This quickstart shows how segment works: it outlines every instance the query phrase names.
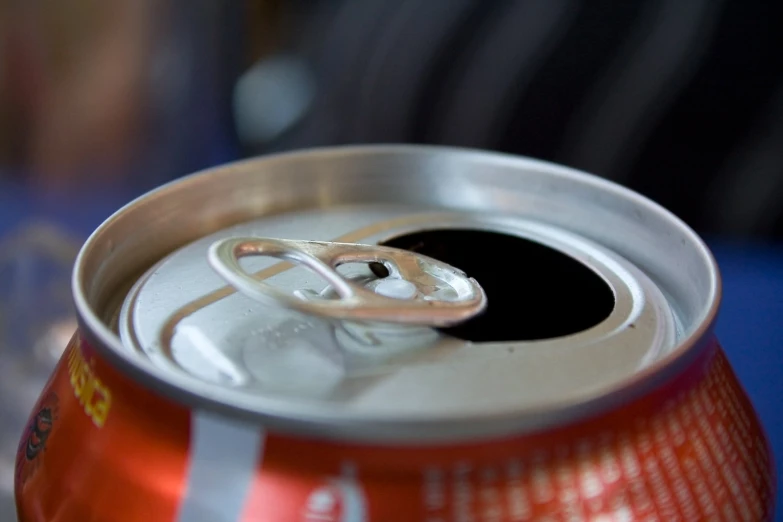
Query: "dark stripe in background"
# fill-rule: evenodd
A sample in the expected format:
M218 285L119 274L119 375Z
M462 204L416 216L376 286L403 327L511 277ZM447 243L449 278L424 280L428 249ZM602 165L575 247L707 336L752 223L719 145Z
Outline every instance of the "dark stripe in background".
M641 0L628 2L605 0L406 0L399 2L351 0L340 4L339 17L324 20L324 49L313 53L321 95L299 131L280 148L363 142L435 143L487 148L564 163L624 183L663 204L701 232L783 237L783 60L783 2L760 0Z
M601 71L626 39L645 3L641 1L623 2L604 0L600 1L583 2L570 29L547 61L541 68L532 84L508 108L510 113L509 122L496 146L500 150L528 155L544 159L556 159L556 153L560 148L564 130L587 92L587 87L593 84Z
M361 141L401 141L409 138L408 130L416 124L415 105L419 95L428 80L435 63L448 49L445 45L454 33L460 33L464 23L470 19L476 5L475 0L465 0L435 1L423 3L418 0L403 0L399 5L399 11L384 30L368 69L359 80L361 84L352 136Z
M663 118L631 169L629 185L670 208L693 226L712 233L713 221L708 215L721 212L720 208L706 207L702 204L711 182L733 152L747 135L760 111L766 107L781 82L781 65L779 54L783 48L783 29L780 25L783 2L747 2L735 1L725 5L713 43L694 79Z
M631 31L630 36L592 90L585 103L573 119L565 133L563 155L558 159L569 165L610 178L621 183L627 181L629 169L652 130L699 68L700 60L710 45L723 0L662 0L648 3L637 24Z
M575 0L528 0L523 2L510 2L503 10L495 10L484 23L469 49L465 50L455 63L442 89L442 101L433 117L435 125L431 135L436 142L484 148L493 146L508 120L508 107L536 77L539 69L572 25L579 3Z
M728 160L723 163L721 168L709 182L705 196L702 200L702 212L712 228L736 235L746 235L750 234L767 235L775 233L775 224L783 215L783 125L783 85L778 85L777 92L771 101L759 110L751 129L739 143L733 147Z
M453 74L454 64L463 60L462 55L469 52L483 35L483 29L496 12L503 11L509 0L488 1L484 0L474 0L472 9L461 19L458 26L439 46L440 51L427 72L427 81L414 102L414 113L416 117L409 127L408 141L416 143L433 143L436 139L431 128L437 125L436 114L443 110L447 94L450 88L449 79Z

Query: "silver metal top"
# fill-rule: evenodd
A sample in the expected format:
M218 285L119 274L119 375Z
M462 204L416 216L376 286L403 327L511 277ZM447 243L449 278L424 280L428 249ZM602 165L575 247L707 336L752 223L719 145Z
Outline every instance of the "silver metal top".
M434 213L410 207L381 209L371 206L290 213L264 218L205 237L169 256L140 279L125 304L118 327L126 344L167 370L221 386L227 400L251 405L263 398L291 401L292 411L305 401L339 409L356 417L429 418L458 415L471 416L539 406L553 400L561 401L622 380L675 347L676 325L666 299L651 280L625 260L595 244L565 231L518 218L469 214ZM443 335L429 328L353 324L320 319L308 306L335 305L341 301L328 299L329 292L340 293L340 281L351 281L349 288L374 287L380 282L365 265L355 266L343 277L324 280L306 270L282 266L273 258L248 258L245 269L252 274L237 281L251 297L236 292L226 295L225 273L214 273L215 253L247 243L242 237L261 230L276 236L296 233L307 240L324 239L324 233L339 237L367 229L360 241L370 244L417 229L456 227L501 232L528 238L560 250L590 267L610 286L616 300L609 318L591 329L567 337L538 341L474 344ZM289 297L284 308L251 290L258 288L258 280L284 297L294 292L311 297L306 301ZM500 253L486 252L497 259L498 270L503 270ZM306 315L292 314L288 307L304 310ZM238 273L232 265L230 279Z
M74 288L83 331L121 370L163 394L194 406L259 420L272 429L348 439L418 442L469 439L540 429L610 408L641 394L683 370L705 345L719 303L719 278L709 251L692 231L663 209L633 193L602 180L547 163L487 153L442 148L389 146L328 149L281 155L228 166L166 186L119 211L96 232L82 249L74 275ZM380 278L363 263L329 264L318 274L266 256L241 257L260 246L243 238L286 238L296 241L279 243L278 253L318 242L375 245L407 233L434 229L488 230L529 239L564 253L596 273L610 288L616 304L605 319L591 328L564 337L527 341L469 343L425 326L317 318L303 310L328 303L329 311L351 292L393 301L412 295L407 277ZM497 260L498 270L525 270L524 259L508 259L505 252L485 252ZM445 286L438 299L470 296L471 286ZM290 307L271 306L257 299L259 287L279 299Z
M323 319L379 322L411 325L446 326L459 323L479 314L486 308L486 296L477 282L458 270L442 262L406 251L378 246L312 241L299 241L265 238L227 238L214 243L209 249L208 259L213 269L230 284L244 294L267 305L280 306ZM239 258L253 255L273 257L290 261L307 267L329 284L329 289L338 295L339 299L325 299L314 293L306 294L299 288L290 293L278 290L271 285L253 277L241 268ZM365 288L339 274L336 269L341 265L360 262L381 264L388 273L389 278L374 283Z

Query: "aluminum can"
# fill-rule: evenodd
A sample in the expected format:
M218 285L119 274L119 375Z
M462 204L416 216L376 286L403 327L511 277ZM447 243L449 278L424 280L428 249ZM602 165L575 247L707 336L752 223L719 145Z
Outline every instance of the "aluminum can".
M757 416L712 331L720 301L720 278L713 256L696 234L662 207L610 182L554 164L487 152L435 147L391 145L316 149L234 163L177 181L136 200L108 219L85 243L76 262L72 286L80 325L39 399L19 444L14 490L20 522L302 522L739 521L771 521L775 478L769 445Z

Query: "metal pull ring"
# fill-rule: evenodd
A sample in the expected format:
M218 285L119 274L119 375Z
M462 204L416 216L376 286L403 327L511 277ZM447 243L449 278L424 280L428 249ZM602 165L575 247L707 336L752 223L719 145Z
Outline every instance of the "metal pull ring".
M431 258L400 249L370 245L263 238L228 238L212 244L208 253L208 262L216 272L240 292L259 301L296 310L303 313L329 319L379 322L426 326L448 326L465 321L481 313L486 307L486 296L479 284L456 268ZM288 261L308 268L324 279L336 292L340 299L308 300L282 291L263 281L257 280L240 266L239 259L248 256L268 256ZM389 271L389 280L398 284L386 285L387 290L383 292L368 290L343 277L336 269L338 265L355 262L382 263ZM449 294L447 299L440 297L445 293Z

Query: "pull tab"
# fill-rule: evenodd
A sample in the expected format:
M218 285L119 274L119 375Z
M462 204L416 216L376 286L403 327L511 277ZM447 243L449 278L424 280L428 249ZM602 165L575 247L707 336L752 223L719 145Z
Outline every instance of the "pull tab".
M400 249L370 245L261 238L228 238L215 243L209 248L208 261L213 269L240 292L259 301L327 319L378 322L425 326L449 326L465 321L481 313L486 307L486 296L479 284L456 268L431 258ZM282 291L263 281L257 280L241 268L238 259L248 256L267 256L285 260L309 268L330 284L340 298L310 301ZM389 277L379 280L374 292L343 277L336 269L339 265L353 262L382 263L389 272ZM443 299L442 294L450 294L448 299Z

